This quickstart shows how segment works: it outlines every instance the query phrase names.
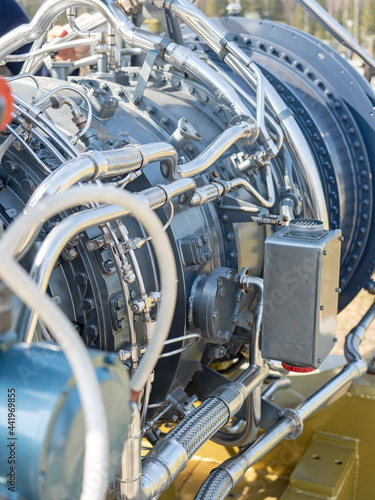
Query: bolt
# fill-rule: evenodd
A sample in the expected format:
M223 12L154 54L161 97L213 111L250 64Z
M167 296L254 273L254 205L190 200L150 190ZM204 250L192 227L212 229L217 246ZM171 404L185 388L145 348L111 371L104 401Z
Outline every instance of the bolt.
M212 320L215 321L217 320L219 316L219 312L218 311L214 311L212 316Z
M281 417L283 417L285 415L285 411L283 410L279 410L278 412L278 416Z
M82 308L85 312L89 312L94 309L95 305L94 300L91 298L87 298L82 301Z
M223 214L221 218L222 222L226 223L227 221L228 223L229 218L227 214Z
M338 338L336 337L334 337L333 340L334 343L338 342Z
M322 363L322 359L320 358L318 358L317 361L318 363Z
M325 308L322 304L320 307L320 311L321 309L323 311Z
M326 250L324 250L323 253L323 255L328 255L328 251Z
M219 297L223 297L225 294L225 289L223 285L220 285L217 289L217 296Z
M108 259L103 263L103 267L106 273L111 273L115 268L116 267L114 261L110 259Z
M74 259L78 256L78 251L74 248L70 248L72 249L68 249L66 252L69 259L69 260L73 260Z
M230 251L229 257L232 261L233 260L237 258L237 253L233 251L231 253Z
M156 111L156 110L155 106L147 106L146 109L147 113L150 113L148 114L153 115Z
M237 292L235 295L235 302L241 302L242 300L242 296L243 296L242 292Z
M86 285L89 278L88 277L88 276L83 273L77 273L75 276L75 280L77 284L77 285L81 286L85 286Z
M56 304L59 305L61 303L61 299L60 296L56 295L57 296L53 296L51 300Z
M236 326L238 322L238 316L234 315L231 319L232 325Z
M226 234L226 240L228 241L232 241L234 238L234 234L229 232L229 233Z
M120 309L124 307L124 298L121 296L119 296L114 299L114 305L115 309L119 310Z
M221 357L225 356L226 352L227 354L227 349L223 346L220 347L220 352L219 357Z
M341 236L337 239L342 242L344 241L344 236Z
M341 293L341 288L335 288L335 292L340 293Z
M171 122L170 121L169 118L164 116L165 117L162 117L160 121L162 123L160 124L167 125Z
M124 318L122 318L117 321L116 326L117 330L122 330L124 328L124 324L125 322Z

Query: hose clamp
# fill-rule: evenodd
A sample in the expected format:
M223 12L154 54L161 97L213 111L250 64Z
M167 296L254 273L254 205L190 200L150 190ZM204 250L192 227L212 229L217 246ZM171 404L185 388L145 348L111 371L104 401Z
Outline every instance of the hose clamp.
M220 41L221 49L219 53L216 55L222 60L224 60L229 51L227 47L228 43L233 41L233 39L230 35L226 34Z

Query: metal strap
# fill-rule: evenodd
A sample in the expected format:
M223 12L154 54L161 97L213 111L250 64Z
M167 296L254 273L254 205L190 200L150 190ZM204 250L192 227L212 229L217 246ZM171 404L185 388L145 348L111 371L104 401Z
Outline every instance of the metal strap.
M294 114L291 109L287 108L286 108L275 117L278 123L281 123L282 121L290 116L294 116Z
M160 52L156 50L150 50L147 55L141 70L139 74L138 80L133 96L133 103L137 106L139 105L142 99L145 88L150 77L151 72L156 59Z

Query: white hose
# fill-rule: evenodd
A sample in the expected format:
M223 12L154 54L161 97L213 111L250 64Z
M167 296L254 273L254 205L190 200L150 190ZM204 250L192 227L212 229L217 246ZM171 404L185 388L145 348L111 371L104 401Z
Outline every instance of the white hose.
M163 231L162 224L156 214L143 202L134 195L119 189L93 186L72 187L68 190L41 201L26 214L19 216L6 231L2 243L7 252L13 255L28 228L48 219L60 212L83 203L93 202L117 204L126 209L136 218L140 221L146 231L151 237L159 269L161 283L162 297L156 327L146 352L142 358L140 364L131 381L131 387L134 396L142 390L161 353L171 325L174 313L177 291L177 278L174 255L167 235ZM43 321L43 317L39 312L40 308L34 307Z

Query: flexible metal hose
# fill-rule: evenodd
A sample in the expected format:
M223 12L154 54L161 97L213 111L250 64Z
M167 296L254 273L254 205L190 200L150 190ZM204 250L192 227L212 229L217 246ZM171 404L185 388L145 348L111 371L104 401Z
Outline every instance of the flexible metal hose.
M143 161L143 156L139 148L129 145L122 149L112 150L103 152L108 165L106 175L109 177L113 176L122 175L135 170L142 167Z
M210 475L209 477L202 486L199 491L194 500L222 500L226 498L232 488L232 479L229 473L228 473L223 469L215 469Z
M198 449L219 429L229 420L229 410L226 404L218 398L210 397L203 402L193 414L191 418L184 420L178 425L168 434L167 438L173 439L179 442L185 449L189 459L193 456Z
M233 487L239 483L247 470L269 451L284 439L294 439L299 436L302 431L304 420L310 416L332 398L335 394L349 383L366 373L367 364L359 352L358 348L365 332L375 317L375 303L373 303L358 324L346 337L345 352L348 362L340 372L309 397L297 406L294 410L288 409L283 409L281 418L250 446L245 448L237 455L227 460L216 469L212 471L201 487L194 500L222 500L227 496ZM223 474L219 471L226 472Z

